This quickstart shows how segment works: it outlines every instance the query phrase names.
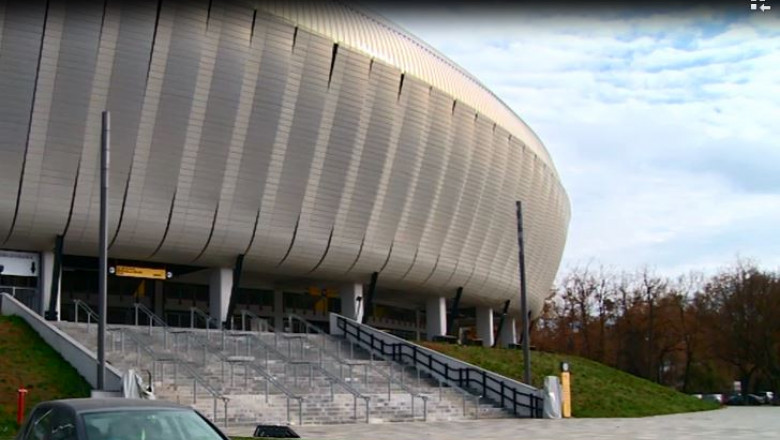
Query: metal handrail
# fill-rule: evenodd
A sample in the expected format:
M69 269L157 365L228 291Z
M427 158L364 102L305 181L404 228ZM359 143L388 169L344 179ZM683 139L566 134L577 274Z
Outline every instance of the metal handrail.
M212 330L211 324L214 323L214 329L221 330L222 326L219 320L215 318L204 312L198 308L193 306L190 309L191 318L190 323L190 328L195 328L196 317L200 317L204 322L206 326L206 330Z
M246 318L247 316L263 323L262 327L264 332L271 332L275 331L274 327L269 323L267 319L263 318L252 312L243 308L240 312L241 316L241 322L242 330L246 330L247 326L246 325Z
M354 403L353 419L357 420L357 398L364 399L366 410L366 423L369 423L370 411L370 396L365 395L353 387L341 378L335 375L329 371L323 368L316 362L305 361L301 364L307 364L316 369L328 378L331 383L337 383L348 392L353 395ZM272 352L281 359L284 363L292 363L292 360L286 355L275 347L268 344L255 334L250 332L248 333L235 333L237 335L251 338L267 351Z
M395 360L397 356L401 362L404 358L417 368L422 367L428 369L430 375L433 371L433 362L443 365L444 372L436 371L437 375L441 376L446 380L461 383L477 382L477 386L482 386L484 396L489 391L500 395L501 407L505 407L504 403L507 398L512 405L513 412L516 416L518 406L528 409L532 417L541 418L541 397L531 391L526 392L517 390L514 385L508 385L504 382L488 375L486 371L470 367L452 367L448 364L434 358L431 354L408 342L388 343L377 337L372 333L362 329L360 324L350 322L342 316L337 316L337 326L348 335L354 337L360 342L370 344L372 351L377 350L385 355L385 348L389 348L391 357ZM518 402L518 395L528 399L529 403ZM362 334L368 335L370 342L363 341ZM450 372L456 375L456 379L450 378ZM356 329L356 334L349 332L352 328ZM404 349L412 350L411 354L405 352ZM471 377L471 372L475 373L476 378ZM533 386L523 385L533 390ZM377 341L380 347L375 346ZM423 359L427 359L427 365Z
M135 326L139 326L139 310L145 314L149 320L149 324L148 331L151 336L152 332L152 328L154 323L158 323L156 324L163 329L163 336L164 348L168 349L168 344L167 335L169 331L169 327L165 321L144 305L140 303L134 303L135 314L134 319Z
M416 391L409 387L401 381L392 377L392 374L388 374L380 368L375 368L373 364L362 364L349 362L342 358L339 351L335 353L329 350L324 342L321 347L324 353L334 359L340 364L351 366L358 365L370 365L372 371L378 374L388 380L388 401L391 397L391 382L397 385L404 391L410 395L411 401L411 408L412 418L414 418L414 399L419 397L423 402L423 420L427 422L427 402L428 396ZM293 329L294 319L305 326L306 334L309 334L309 330L325 339L336 343L340 345L341 341L323 331L310 323L304 318L291 312L288 316L289 328ZM388 360L383 356L383 360Z
M290 400L298 400L299 424L302 424L302 415L303 397L299 396L280 382L275 379L267 370L248 360L242 362L245 366L248 365L256 372L263 376L266 381L265 398L268 403L268 385L269 383L287 397L287 405L288 423L290 420ZM222 364L223 382L224 380L224 366L226 362L231 365L231 378L232 376L232 366L233 362L226 356L220 352L215 350L207 350L211 348L209 342L204 342L196 332L182 332L195 338L196 344L204 350L204 364L207 351L218 358ZM225 349L224 340L226 330L222 330L223 351ZM214 319L203 312L198 310L201 314L210 319ZM248 377L245 371L245 381Z
M74 320L77 324L80 321L78 320L79 314L79 308L83 309L87 315L87 333L90 329L92 322L90 321L94 319L95 323L99 323L99 317L84 301L77 299L73 299L74 307Z
M197 383L212 396L214 404L213 409L213 414L214 420L218 420L217 413L217 399L222 400L224 405L224 426L227 427L227 420L228 404L229 398L212 387L207 380L198 374L191 366L177 358L163 358L153 350L149 346L130 330L125 328L117 328L108 330L122 334L121 347L124 352L124 338L129 337L136 345L137 349L142 350L155 362L165 361L173 363L175 367L174 374L174 384L176 383L178 374L178 368L183 368L193 379L193 403L197 403Z

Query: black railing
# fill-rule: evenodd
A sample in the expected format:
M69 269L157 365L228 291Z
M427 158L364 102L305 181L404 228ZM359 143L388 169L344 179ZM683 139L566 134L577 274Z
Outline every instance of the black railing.
M358 324L338 315L337 320L337 328L349 337L354 338L358 343L365 344L372 350L390 357L393 361L410 364L417 368L422 367L461 388L480 390L483 397L496 401L503 408L510 409L515 416L528 415L534 418L542 418L543 406L543 399L531 390L518 389L518 384L501 380L491 375L488 371L472 367L455 367L431 354L428 350L404 341L394 342L388 342L384 339L376 336L373 331L367 331ZM519 414L524 408L528 414Z

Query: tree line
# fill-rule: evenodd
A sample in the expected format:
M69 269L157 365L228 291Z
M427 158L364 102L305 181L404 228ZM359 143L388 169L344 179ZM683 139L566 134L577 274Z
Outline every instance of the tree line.
M572 269L563 276L546 302L541 316L534 322L531 341L540 350L577 355L597 361L661 384L674 387L684 392L732 392L735 381L739 381L743 394L780 389L780 274L759 268L754 262L741 260L732 266L709 276L694 272L676 277L662 276L647 268L628 273L586 266Z

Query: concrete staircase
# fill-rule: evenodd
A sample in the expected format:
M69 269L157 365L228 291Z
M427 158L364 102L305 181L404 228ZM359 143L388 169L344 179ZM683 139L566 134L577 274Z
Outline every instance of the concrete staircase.
M106 360L124 372L132 367L144 375L151 372L156 398L193 406L222 427L263 423L323 424L404 421L433 421L512 417L509 413L459 389L450 387L394 362L371 358L367 352L340 339L321 334L299 334L147 327L109 325L106 337ZM59 322L57 326L91 350L97 352L97 333L95 324Z

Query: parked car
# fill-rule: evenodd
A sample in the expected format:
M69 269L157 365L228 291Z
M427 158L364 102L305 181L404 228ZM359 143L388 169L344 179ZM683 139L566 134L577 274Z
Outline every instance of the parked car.
M752 406L765 404L763 398L753 394L748 394L746 397L740 394L736 394L731 396L727 399L726 404L732 406L742 406L747 405Z
M192 408L162 401L134 399L110 398L103 399L87 398L59 400L40 403L34 407L17 435L16 440L230 440L227 436L223 433L205 417Z
M702 396L702 400L712 402L718 403L719 405L723 405L724 403L724 398L723 394L715 393L711 393L713 394L705 394Z

